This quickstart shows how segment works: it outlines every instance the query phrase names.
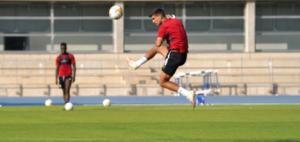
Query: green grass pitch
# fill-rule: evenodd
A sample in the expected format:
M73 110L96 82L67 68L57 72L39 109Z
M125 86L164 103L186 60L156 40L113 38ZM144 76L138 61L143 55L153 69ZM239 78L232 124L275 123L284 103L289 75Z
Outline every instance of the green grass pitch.
M198 107L193 111L190 106L114 106L108 109L97 106L76 106L74 110L69 112L63 111L63 106L41 107L43 106L25 107L4 107L0 108L0 141L7 142L100 142L300 142L300 105L217 105L213 106Z

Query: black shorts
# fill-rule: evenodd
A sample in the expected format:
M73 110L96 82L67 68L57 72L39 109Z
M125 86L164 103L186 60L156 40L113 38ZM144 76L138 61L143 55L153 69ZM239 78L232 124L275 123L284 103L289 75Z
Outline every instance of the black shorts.
M163 65L162 71L167 74L171 76L173 76L179 66L183 65L186 61L187 57L187 53L182 53L171 51L169 51L166 57L164 67Z
M65 81L68 80L72 80L72 77L70 76L62 76L64 77L59 77L59 83L63 89L64 87L65 89Z

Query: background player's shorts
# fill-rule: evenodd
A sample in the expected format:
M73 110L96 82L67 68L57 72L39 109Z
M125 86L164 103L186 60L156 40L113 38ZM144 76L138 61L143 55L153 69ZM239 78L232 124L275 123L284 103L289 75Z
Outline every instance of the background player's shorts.
M68 80L72 80L72 77L70 76L66 76L64 77L59 77L59 83L61 86L61 88L65 88L65 81Z
M165 63L162 69L163 72L171 76L173 76L179 66L183 65L186 61L187 55L187 53L178 53L180 52L169 51L165 60Z

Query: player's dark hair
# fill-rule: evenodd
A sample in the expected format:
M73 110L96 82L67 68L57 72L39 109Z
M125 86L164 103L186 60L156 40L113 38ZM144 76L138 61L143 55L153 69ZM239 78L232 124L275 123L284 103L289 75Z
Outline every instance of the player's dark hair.
M149 15L149 17L152 17L154 15L161 15L162 17L166 17L165 11L162 9L160 8L156 8L158 9L154 9Z
M60 45L66 48L67 48L67 43L63 42L60 44Z

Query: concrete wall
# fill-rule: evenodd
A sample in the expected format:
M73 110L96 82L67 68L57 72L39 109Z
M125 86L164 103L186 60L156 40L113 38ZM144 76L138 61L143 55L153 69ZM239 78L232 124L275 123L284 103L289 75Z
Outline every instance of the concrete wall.
M38 51L46 51L46 46L44 45L50 44L50 37L29 37L29 50Z
M290 35L283 35L279 34L275 35L259 35L259 33L256 37L256 48L259 52L260 50L267 51L277 51L275 50L282 51L295 50L299 50L300 46L299 42L300 40L300 36Z
M0 51L4 51L4 39L0 37Z
M189 36L189 49L194 52L209 51L216 51L214 52L223 51L240 51L242 52L244 48L244 37L242 36L220 36L212 35L210 36L204 35L200 36ZM134 36L135 37L126 36L125 39L125 49L128 50L146 50L154 46L155 37L151 36L144 37Z

